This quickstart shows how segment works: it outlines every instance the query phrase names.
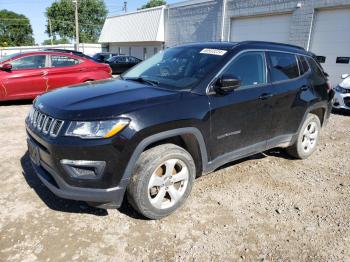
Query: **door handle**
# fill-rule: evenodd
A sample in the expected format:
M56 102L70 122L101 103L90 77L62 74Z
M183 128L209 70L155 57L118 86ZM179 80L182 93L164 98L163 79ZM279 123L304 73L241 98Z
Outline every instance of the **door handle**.
M305 91L308 90L309 87L307 85L303 85L300 89L301 91Z
M265 93L259 96L260 101L261 100L265 100L270 98L274 96L273 95L272 93Z

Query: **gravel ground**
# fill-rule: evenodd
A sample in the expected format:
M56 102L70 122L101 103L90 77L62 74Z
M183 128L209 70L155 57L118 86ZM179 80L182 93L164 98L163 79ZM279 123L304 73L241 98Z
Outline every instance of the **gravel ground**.
M70 261L74 260L81 261L93 260L104 261L144 261L163 260L178 261L187 260L206 261L210 260L281 261L350 261L350 115L337 114L332 116L328 125L323 131L321 140L317 150L309 159L303 161L290 159L283 151L274 150L228 165L209 175L197 179L191 195L184 207L169 217L159 221L144 220L125 203L119 210L102 210L89 207L85 203L59 199L44 187L32 172L26 151L24 122L30 103L12 103L0 107L0 175L0 256L2 261Z

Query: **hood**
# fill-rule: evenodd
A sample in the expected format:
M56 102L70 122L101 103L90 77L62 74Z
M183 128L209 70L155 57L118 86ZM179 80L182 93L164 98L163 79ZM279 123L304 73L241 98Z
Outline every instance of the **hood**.
M123 114L160 103L167 103L172 100L178 99L182 93L179 92L166 90L135 82L113 79L98 81L57 89L40 96L35 100L35 106L45 113L59 119L66 120L97 120L114 118Z
M350 76L346 78L338 85L341 86L343 88L350 89Z

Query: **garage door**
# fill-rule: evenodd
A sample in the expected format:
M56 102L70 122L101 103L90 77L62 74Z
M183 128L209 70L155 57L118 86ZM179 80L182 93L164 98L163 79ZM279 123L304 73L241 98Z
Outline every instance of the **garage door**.
M231 41L258 40L275 42L288 43L289 37L289 30L291 18L291 14L286 14L282 15L262 16L256 17L240 18L232 19L231 24L230 33L230 37Z
M316 54L325 57L325 61L322 65L327 73L330 75L330 80L333 85L338 83L341 79L340 76L344 73L350 73L350 8L346 9L326 10L316 12L314 20L314 24L311 41L310 50Z

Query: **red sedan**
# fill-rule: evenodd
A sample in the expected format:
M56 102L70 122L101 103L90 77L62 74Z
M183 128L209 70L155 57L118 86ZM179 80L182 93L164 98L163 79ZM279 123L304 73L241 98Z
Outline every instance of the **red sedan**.
M19 54L14 54L6 57L0 58L0 101L22 99L32 99L41 94L50 90L61 87L95 80L107 79L111 77L111 69L108 65L95 62L87 58L68 53L45 51L38 51Z

